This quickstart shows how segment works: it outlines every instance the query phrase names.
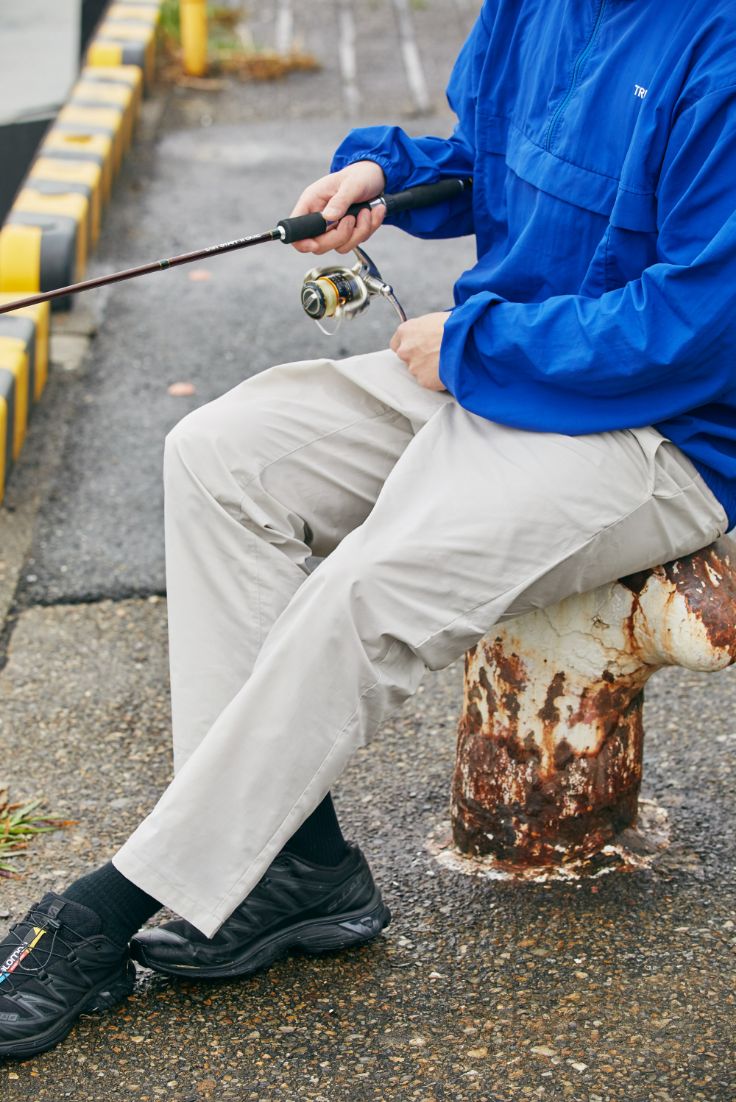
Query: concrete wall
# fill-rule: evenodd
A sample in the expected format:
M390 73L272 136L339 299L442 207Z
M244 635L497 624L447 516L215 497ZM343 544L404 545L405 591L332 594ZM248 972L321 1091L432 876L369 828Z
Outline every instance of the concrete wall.
M41 138L76 77L79 68L80 32L82 17L82 0L0 0L0 221L4 218Z
M81 18L81 0L0 0L0 124L42 113L61 105L74 79L79 66L79 49Z

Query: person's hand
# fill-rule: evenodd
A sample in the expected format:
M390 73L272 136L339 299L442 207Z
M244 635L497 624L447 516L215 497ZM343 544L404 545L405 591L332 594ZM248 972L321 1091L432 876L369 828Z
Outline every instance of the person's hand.
M446 389L439 376L440 350L445 322L450 314L446 312L437 312L411 319L399 325L390 341L390 347L405 364L418 383L428 389L439 391Z
M341 219L338 225L317 238L312 238L293 243L293 247L299 252L321 254L331 250L345 254L364 241L376 231L384 220L386 211L382 204L370 210L361 211L356 220L354 216L341 217L352 203L373 200L383 192L385 185L384 172L377 163L370 161L359 161L337 172L324 176L305 189L291 213L292 217L320 211L328 222L336 222Z

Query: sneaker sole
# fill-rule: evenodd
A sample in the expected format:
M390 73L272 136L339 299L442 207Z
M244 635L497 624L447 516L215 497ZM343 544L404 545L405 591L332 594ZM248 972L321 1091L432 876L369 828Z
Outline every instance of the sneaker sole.
M179 964L159 960L147 953L144 946L134 941L131 945L131 956L141 964L161 974L191 979L222 979L250 975L267 967L294 949L313 955L317 955L356 946L372 940L391 922L391 912L377 892L366 907L348 913L303 922L282 930L251 945L246 952L234 960L211 966Z
M112 981L105 981L85 994L80 1005L73 1008L52 1027L32 1038L0 1043L0 1058L25 1059L38 1055L52 1048L63 1040L69 1033L78 1019L83 1014L100 1013L113 1008L127 999L134 989L135 981L135 970L132 962L128 960L123 971Z

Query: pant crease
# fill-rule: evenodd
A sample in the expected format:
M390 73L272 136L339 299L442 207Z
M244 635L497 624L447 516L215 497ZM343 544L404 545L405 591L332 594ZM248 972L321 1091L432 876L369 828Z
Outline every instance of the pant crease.
M331 431L317 435L307 441L300 444L289 451L284 452L266 463L245 482L242 486L243 493L240 500L239 507L243 515L247 516L247 510L243 508L247 490L254 482L259 481L262 477L271 467L292 457L304 449L339 435L357 426L382 418L394 420L407 420L402 414L387 407L381 412L358 418Z
M649 502L649 497L654 495L649 495L634 508L611 523L600 528L572 550L557 560L551 565L545 563L545 568L524 581L524 589L529 589L539 580L576 556L604 533L625 522ZM499 593L469 608L463 610L436 631L430 633L416 644L417 650L431 642L447 631L462 618L476 612L492 602L501 600L519 586L520 582L516 582ZM489 627L493 626L492 622Z

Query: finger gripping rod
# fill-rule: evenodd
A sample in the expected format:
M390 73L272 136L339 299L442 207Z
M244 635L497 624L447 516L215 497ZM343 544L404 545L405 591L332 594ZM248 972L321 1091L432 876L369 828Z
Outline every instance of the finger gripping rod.
M385 206L388 215L427 207L456 198L472 186L472 179L448 179L433 184L419 185L394 194L387 194L373 200L354 204L347 209L346 215L357 216L361 211L381 205ZM278 222L278 227L282 232L282 241L288 244L324 234L330 225L319 211L309 214L283 219Z
M321 235L331 226L319 212L281 220L274 229L156 261L66 286L44 291L0 305L0 314L118 282L226 253L277 240L289 243ZM371 201L352 205L346 213L354 216L362 210L382 205L391 213L429 206L455 198L472 186L472 180L449 179L436 184L420 185L393 195L385 195Z

